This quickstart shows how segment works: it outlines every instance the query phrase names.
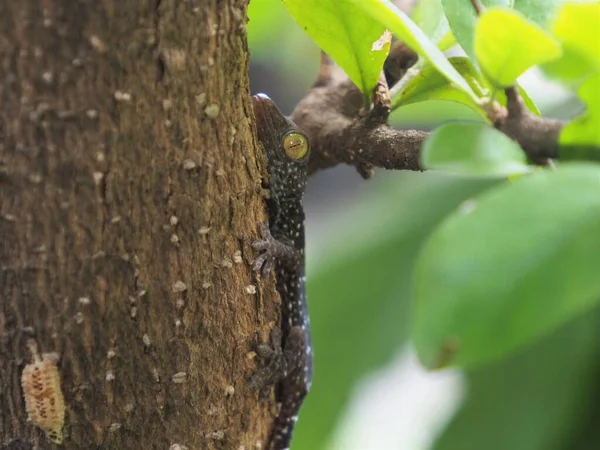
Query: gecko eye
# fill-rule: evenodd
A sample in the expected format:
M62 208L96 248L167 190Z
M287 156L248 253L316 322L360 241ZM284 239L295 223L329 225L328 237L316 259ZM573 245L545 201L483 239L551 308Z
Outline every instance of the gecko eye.
M290 132L284 136L283 141L283 147L287 156L293 159L298 160L302 159L308 152L309 147L307 138L303 134L296 132Z

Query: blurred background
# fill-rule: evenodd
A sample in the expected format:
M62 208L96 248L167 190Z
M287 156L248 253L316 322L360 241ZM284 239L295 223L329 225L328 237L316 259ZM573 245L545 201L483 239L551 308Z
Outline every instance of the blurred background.
M374 179L365 182L352 168L339 166L311 177L306 195L308 299L312 325L315 371L312 389L301 412L292 449L507 450L567 450L600 449L600 313L588 314L511 358L468 374L453 369L429 373L421 369L407 339L410 325L410 282L413 264L423 242L438 223L463 202L492 186L494 181L460 178L443 174L377 171ZM281 0L251 0L248 29L251 55L251 93L266 92L288 115L316 78L320 51L288 15ZM429 129L449 120L481 120L468 108L451 102L426 102L401 108L391 116L395 127ZM544 78L536 71L529 71L520 81L545 116L569 118L582 109L572 95Z

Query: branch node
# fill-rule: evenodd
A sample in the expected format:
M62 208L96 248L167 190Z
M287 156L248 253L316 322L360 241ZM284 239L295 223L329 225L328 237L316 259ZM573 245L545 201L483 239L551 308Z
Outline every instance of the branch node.
M357 171L360 174L363 179L367 180L373 177L374 175L374 167L372 164L366 163L359 163L355 166Z
M384 73L382 72L372 95L372 107L366 117L367 124L373 126L378 126L387 122L390 113L391 105L390 95L386 79Z

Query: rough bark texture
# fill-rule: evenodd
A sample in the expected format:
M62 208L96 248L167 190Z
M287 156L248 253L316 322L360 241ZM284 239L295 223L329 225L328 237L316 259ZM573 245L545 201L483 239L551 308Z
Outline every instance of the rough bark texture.
M13 448L53 448L42 431L27 422L20 381L22 369L32 359L26 341L35 339L41 352L56 352L66 406L65 448L74 449L250 449L265 438L273 415L270 403L260 404L245 382L253 366L252 345L265 337L277 316L273 279L263 285L249 269L253 254L249 243L257 236L256 223L265 219L261 186L264 164L257 147L247 82L246 0L1 0L0 5L0 447L12 439L23 440Z

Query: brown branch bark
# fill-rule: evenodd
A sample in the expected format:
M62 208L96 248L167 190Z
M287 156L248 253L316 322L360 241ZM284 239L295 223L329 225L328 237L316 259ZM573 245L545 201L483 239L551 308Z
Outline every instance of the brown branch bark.
M106 1L96 2L4 0L0 3L0 448L53 448L41 429L28 422L19 377L31 358L26 341L35 340L41 352L57 352L61 387L66 407L63 449L197 449L250 448L265 439L274 412L271 403L260 404L245 382L254 365L250 350L277 317L275 283L257 281L249 266L254 256L249 242L257 237L256 224L265 219L261 185L264 163L258 156L247 83L246 1Z
M507 112L494 120L495 127L510 137L517 141L526 152L532 161L543 164L549 159L558 157L558 141L560 133L564 125L563 121L559 120L539 117L530 112L524 105L522 98L520 97L516 88L513 87L506 90L507 102Z
M417 130L396 130L387 125L386 101L389 109L389 98L384 79L379 83L373 95L373 109L366 114L362 108L362 98L358 89L348 78L339 67L335 66L327 57L323 57L317 80L304 98L300 100L292 115L292 119L308 134L311 144L311 159L309 163L309 174L343 163L354 166L364 178L371 177L373 167L400 170L420 170L419 157L422 144L428 133ZM489 115L495 127L520 144L533 163L543 164L558 155L558 138L565 121L538 117L525 108L522 100L515 89L507 89L507 109L496 105L490 109ZM416 60L416 54L400 43L395 43L384 66L387 82L391 86L399 80L406 71Z
M316 83L306 96L300 101L291 117L309 136L311 144L311 158L309 162L309 174L342 163L354 165L363 176L369 177L373 166L391 169L419 170L418 160L419 150L426 133L414 130L396 131L380 121L373 121L366 117L361 117L362 99L360 92L339 68L328 61L324 60Z

